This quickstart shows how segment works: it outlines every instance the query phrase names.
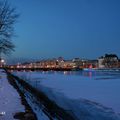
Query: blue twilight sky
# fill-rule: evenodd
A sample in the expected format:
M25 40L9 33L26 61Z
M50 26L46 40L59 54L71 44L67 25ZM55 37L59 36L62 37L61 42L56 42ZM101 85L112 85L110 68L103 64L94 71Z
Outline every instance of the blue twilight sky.
M120 58L120 0L9 0L10 3L17 8L17 12L21 14L15 27L15 32L18 37L14 37L14 42L16 46L16 50L11 57L28 58L52 58L62 56L65 58L71 58L76 57L93 59L105 54L106 53L116 53Z

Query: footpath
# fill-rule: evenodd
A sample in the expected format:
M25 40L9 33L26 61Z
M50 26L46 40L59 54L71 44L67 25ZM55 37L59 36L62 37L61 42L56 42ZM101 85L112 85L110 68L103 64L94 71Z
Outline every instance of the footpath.
M0 120L15 120L14 117L15 114L19 112L25 112L25 107L21 104L21 100L19 95L17 91L10 85L7 79L7 76L4 70L0 69Z
M12 86L7 77L7 76L6 72L2 69L0 69L0 120L36 120L36 117L32 110L25 100L23 96Z

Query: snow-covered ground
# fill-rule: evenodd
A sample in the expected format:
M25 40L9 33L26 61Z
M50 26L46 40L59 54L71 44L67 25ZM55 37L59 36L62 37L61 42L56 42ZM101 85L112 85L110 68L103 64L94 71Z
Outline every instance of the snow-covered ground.
M17 92L8 82L7 77L5 72L4 74L4 70L0 69L0 120L14 120L13 116L14 116L15 113L20 112L24 112L25 110L24 106L22 105L21 104L20 98L18 93Z
M85 116L88 115L85 120L93 120L97 118L97 120L101 119L102 118L107 118L104 120L116 120L120 119L119 115L120 111L120 93L119 95L120 87L120 73L118 72L97 72L93 71L95 72L14 72L14 74L24 79L28 80L29 83L41 90L52 100L62 107L64 107L66 110L72 112L79 120L81 117L81 113L85 114Z
M33 95L28 91L26 89L25 90L23 86L20 85L22 84L20 84L16 81L17 86L19 87L21 91L24 91L24 95L27 102L32 109L33 111L36 115L37 116L37 120L49 120L48 116L42 111L44 109L42 105L43 104L38 103L40 102L38 101L37 100L34 96L35 95Z

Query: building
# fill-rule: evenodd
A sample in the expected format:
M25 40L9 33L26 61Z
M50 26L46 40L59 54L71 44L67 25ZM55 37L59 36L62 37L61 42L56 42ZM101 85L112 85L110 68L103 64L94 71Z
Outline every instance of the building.
M118 68L120 68L120 58L118 61Z
M70 68L71 69L76 67L76 64L71 60L65 60L59 63L59 65L60 68Z
M98 60L83 60L83 68L97 68L98 66Z
M117 68L118 66L118 64L119 60L117 55L115 54L105 54L105 56L101 56L98 60L98 64L99 68Z
M79 58L74 58L72 61L76 64L74 66L77 68L83 68L83 61Z
M98 67L101 68L105 68L105 65L103 64L104 60L104 57L102 55L98 60Z

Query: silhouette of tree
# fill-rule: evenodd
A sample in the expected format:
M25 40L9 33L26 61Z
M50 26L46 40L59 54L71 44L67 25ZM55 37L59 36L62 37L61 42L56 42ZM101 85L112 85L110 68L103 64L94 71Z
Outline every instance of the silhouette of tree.
M8 55L6 54L10 54L13 50L14 51L15 46L14 45L12 41L12 38L14 34L14 24L19 16L16 12L16 9L10 6L10 5L7 1L3 0L5 1L0 1L0 55L3 54Z

